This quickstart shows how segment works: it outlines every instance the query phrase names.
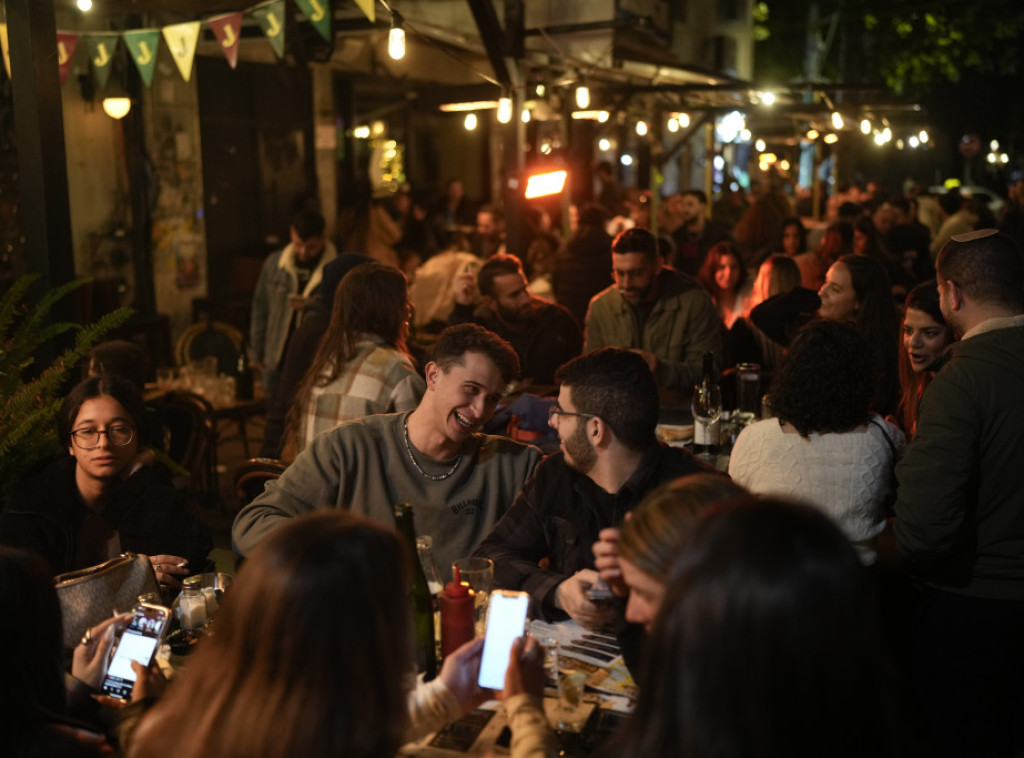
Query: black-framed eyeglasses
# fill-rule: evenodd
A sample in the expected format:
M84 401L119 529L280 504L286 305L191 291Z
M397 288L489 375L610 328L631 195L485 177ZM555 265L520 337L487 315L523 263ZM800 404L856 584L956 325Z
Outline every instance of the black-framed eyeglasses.
M119 446L126 446L133 441L134 429L131 425L122 424L112 426L104 430L91 429L87 428L75 430L69 433L73 441L80 449L94 449L99 443L101 435L106 434L110 443Z
M597 418L596 414L583 413L577 412L569 412L565 411L556 405L549 406L548 417L549 422L553 421L556 416L583 417L584 418Z

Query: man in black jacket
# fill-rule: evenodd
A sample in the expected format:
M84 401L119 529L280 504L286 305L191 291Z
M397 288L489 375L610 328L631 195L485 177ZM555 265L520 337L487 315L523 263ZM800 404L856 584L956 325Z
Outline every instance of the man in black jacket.
M587 592L598 580L591 548L602 528L619 526L625 517L655 487L680 476L709 470L683 449L661 445L654 436L659 413L657 385L643 357L624 349L606 348L583 355L559 368L555 378L561 385L556 405L551 409L551 424L558 432L561 450L541 462L513 505L475 552L494 561L497 586L530 592L534 614L550 620L571 617L587 627L599 627L614 619L612 604L592 601ZM546 568L537 564L546 557Z

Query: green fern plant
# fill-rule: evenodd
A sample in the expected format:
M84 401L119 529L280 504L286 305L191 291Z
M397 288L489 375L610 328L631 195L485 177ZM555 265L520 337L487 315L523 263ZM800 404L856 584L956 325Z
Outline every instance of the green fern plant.
M67 283L48 292L33 306L22 303L27 291L38 275L27 275L18 279L0 299L0 496L8 493L12 484L33 462L52 452L56 446L55 420L62 400L62 392L71 371L102 337L125 322L134 312L129 308L118 308L86 326L65 322L48 322L48 316L54 305L90 279L84 278ZM60 335L74 331L74 346L63 351L51 365L40 372L37 378L25 381L24 377L34 362L34 354L39 347Z

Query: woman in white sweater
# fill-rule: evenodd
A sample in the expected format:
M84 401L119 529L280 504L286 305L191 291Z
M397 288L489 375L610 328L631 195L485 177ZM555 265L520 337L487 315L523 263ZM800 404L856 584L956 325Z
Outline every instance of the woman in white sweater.
M730 459L729 472L735 482L757 494L792 497L807 501L831 516L851 541L867 547L884 528L886 521L885 505L893 492L893 469L905 446L904 433L871 411L873 366L871 349L854 326L834 320L817 320L805 326L792 343L788 357L777 372L770 391L772 409L776 416L751 425L739 435Z

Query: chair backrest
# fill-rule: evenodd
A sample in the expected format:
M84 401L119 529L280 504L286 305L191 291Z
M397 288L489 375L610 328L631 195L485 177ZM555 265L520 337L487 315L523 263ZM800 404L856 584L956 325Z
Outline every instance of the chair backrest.
M235 474L235 485L240 507L248 504L263 492L267 481L278 478L288 465L278 459L268 458L253 458L240 465Z
M150 404L163 427L166 454L173 460L191 473L192 481L197 490L205 486L204 473L205 456L214 440L215 431L209 414L213 411L212 406L204 397L188 391L179 390L168 392L153 399Z
M186 329L178 340L176 348L176 357L179 365L185 365L191 361L208 356L216 356L218 363L218 372L230 375L234 373L243 342L243 335L236 327L221 321L212 320L194 324Z

